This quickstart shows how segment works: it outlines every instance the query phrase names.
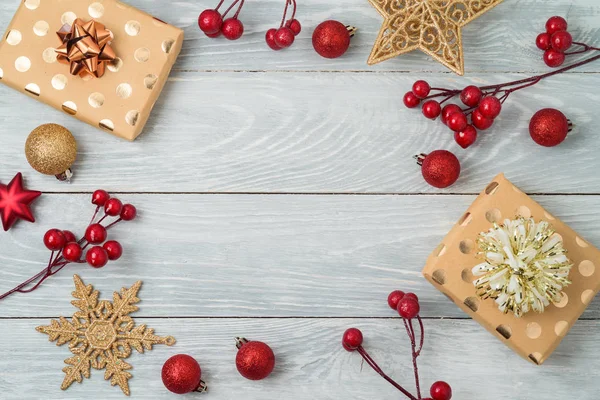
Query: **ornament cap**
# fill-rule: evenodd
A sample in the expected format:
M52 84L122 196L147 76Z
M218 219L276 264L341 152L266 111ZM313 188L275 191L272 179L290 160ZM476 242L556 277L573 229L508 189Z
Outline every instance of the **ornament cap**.
M198 387L193 391L196 392L201 393L206 392L208 391L208 387L205 382L201 380Z
M413 157L416 161L419 166L422 166L424 161L427 156L427 154L423 153L416 155Z
M569 133L573 131L575 129L576 125L569 119L567 120L568 124L568 131Z
M351 38L354 37L358 29L358 28L355 27L350 25L346 25L346 28Z
M68 169L62 173L55 175L56 179L62 182L66 182L70 184L71 183L71 179L73 175L72 169L70 168Z
M248 340L242 337L236 337L235 339L236 343L236 347L239 349L240 349L246 344L249 342Z

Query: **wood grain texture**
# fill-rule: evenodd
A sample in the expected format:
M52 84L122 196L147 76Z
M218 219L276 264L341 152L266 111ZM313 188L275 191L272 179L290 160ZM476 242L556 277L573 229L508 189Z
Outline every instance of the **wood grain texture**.
M600 193L600 143L597 139L597 122L594 110L600 98L587 88L600 86L600 75L571 75L553 78L533 88L513 94L494 128L480 134L478 144L464 151L455 144L452 133L439 122L425 119L418 110L407 110L402 104L402 93L410 88L419 74L273 73L244 74L182 73L173 78L157 105L144 134L134 143L124 142L4 87L0 99L0 120L5 121L2 134L0 181L20 170L24 172L30 186L42 191L94 191L100 184L111 191L132 192L205 192L440 193L438 189L426 185L412 156L442 148L454 151L462 161L462 179L445 193L478 193L498 172L504 172L524 191L538 193ZM63 124L75 134L80 148L73 184L67 185L35 172L28 166L23 149L28 133L43 121ZM529 118L543 107L559 107L577 124L576 131L559 147L548 149L536 145L528 135ZM502 82L523 77L519 74L472 74L469 79L457 79L438 74L429 77L432 83L453 87L472 83ZM24 107L32 118L14 118Z
M341 334L350 326L357 326L365 333L367 349L385 371L414 392L408 342L404 328L398 319L369 320L354 319L149 319L138 318L137 322L156 328L157 333L174 335L179 342L172 348L160 346L145 354L135 354L127 360L133 365L131 384L132 399L177 399L163 387L159 376L163 362L176 353L187 353L197 358L203 369L203 377L209 386L207 398L258 400L270 399L369 400L397 400L400 394L365 365L361 365L360 355L343 350L340 343ZM447 380L453 387L453 399L462 400L489 398L496 400L535 399L566 399L597 400L596 382L600 377L597 354L600 337L600 321L580 321L544 367L536 367L521 359L473 321L425 320L427 336L420 363L423 386L427 387L437 380ZM91 378L80 384L74 384L65 392L61 391L63 361L70 353L66 347L58 347L48 341L46 336L35 331L35 327L49 322L43 319L14 320L0 326L0 353L12 355L0 358L0 388L3 400L39 399L42 394L44 399L81 399L85 398L124 399L123 394L103 379L103 372L93 370ZM245 381L235 370L235 348L233 339L237 334L272 344L277 360L276 369L271 377L261 382ZM141 307L146 308L148 304L142 299ZM149 293L142 288L141 296Z
M73 266L50 279L40 290L28 295L17 295L0 302L0 317L55 317L65 310L66 302L72 290L72 274L77 273L96 285L115 290L141 279L147 287L142 316L259 316L387 317L392 314L385 301L387 294L396 288L419 293L424 315L430 317L467 317L423 278L420 272L428 256L473 201L474 196L300 196L278 195L126 195L121 198L139 206L141 218L133 223L116 227L110 235L123 243L125 253L122 259L98 271L86 266ZM21 223L0 241L0 291L8 290L43 268L49 254L40 241L47 228L57 227L78 232L93 212L87 195L46 195L41 198L35 211L39 222L32 226ZM600 196L570 197L541 196L536 198L547 209L570 225L592 244L600 245L600 233L597 229ZM600 301L588 307L585 318L600 318Z

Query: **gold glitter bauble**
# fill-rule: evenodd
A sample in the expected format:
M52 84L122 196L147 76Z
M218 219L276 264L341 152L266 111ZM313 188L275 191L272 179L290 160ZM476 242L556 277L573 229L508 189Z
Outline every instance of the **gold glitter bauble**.
M75 139L69 130L62 126L57 124L44 124L33 130L26 141L25 148L26 157L31 167L42 174L51 175L59 175L70 169L71 165L75 162L77 154L77 144Z

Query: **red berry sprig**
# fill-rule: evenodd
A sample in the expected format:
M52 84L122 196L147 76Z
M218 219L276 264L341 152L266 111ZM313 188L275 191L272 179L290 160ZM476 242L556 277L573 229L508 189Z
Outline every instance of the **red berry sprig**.
M546 24L546 32L540 33L536 39L536 45L539 49L544 51L543 59L547 66L552 68L556 68L564 64L567 56L585 53L591 51L598 51L600 48L593 47L584 43L578 42L574 42L572 36L568 31L568 24L566 20L559 16L554 16L549 19ZM579 50L567 53L573 44L582 47Z
M296 0L285 0L286 2L282 19L279 28L272 28L267 31L265 36L265 40L268 46L273 50L277 51L291 46L295 42L295 38L301 31L301 24L295 17L297 9L297 5ZM292 15L286 22L287 13L291 4L292 6Z
M219 37L222 33L226 39L233 40L239 39L244 34L244 25L238 18L244 4L244 0L235 0L226 11L222 15L219 11L219 9L223 4L225 0L221 0L215 9L207 9L202 12L198 19L198 24L200 28L208 37L213 38ZM237 10L233 17L229 18L225 18L227 15L239 2L239 5Z
M116 198L112 198L105 190L97 190L92 195L92 204L96 205L96 209L83 237L78 240L72 232L67 230L51 229L46 232L43 239L44 244L51 253L47 267L31 278L9 291L0 296L1 300L16 292L23 293L29 293L37 289L45 280L54 275L71 263L83 264L87 263L94 268L102 268L110 261L118 260L122 256L123 250L121 244L114 240L107 241L108 235L107 231L121 221L130 221L136 218L137 214L136 208L130 204L123 205L121 201ZM103 225L104 221L110 217L117 217L110 224ZM101 210L105 214L95 222Z
M442 381L435 382L430 389L430 398L422 398L421 393L420 382L417 363L417 358L419 357L424 345L424 329L422 321L419 315L420 309L418 296L413 293L407 293L397 290L389 294L387 301L389 306L401 316L411 343L413 367L417 393L417 397L413 395L407 390L396 382L386 374L382 370L362 346L364 338L362 332L356 328L351 328L345 331L342 340L342 345L347 351L352 352L357 351L368 365L387 381L406 396L409 400L450 400L452 396L452 391L450 385ZM420 336L418 346L417 345L416 335L413 322L416 319L419 325Z

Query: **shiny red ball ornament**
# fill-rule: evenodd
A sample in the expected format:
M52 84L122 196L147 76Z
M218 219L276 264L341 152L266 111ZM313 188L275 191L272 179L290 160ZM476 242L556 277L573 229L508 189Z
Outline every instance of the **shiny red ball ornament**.
M277 51L282 49L275 41L275 34L277 31L277 29L273 28L267 31L265 36L265 40L268 46L273 50Z
M413 84L412 91L419 99L424 99L430 94L431 88L427 81L422 80L418 80Z
M211 34L215 34L220 32L223 21L221 14L217 10L211 9L207 9L202 12L199 16L198 20L198 24L201 30L207 35Z
M546 30L548 34L552 35L557 32L562 31L567 31L568 27L568 25L567 21L563 18L559 16L554 16L549 19L546 24Z
M343 335L342 342L343 347L348 351L352 352L358 349L362 345L363 341L363 334L359 329L355 328L350 328L345 331Z
M488 118L493 120L499 116L501 112L502 108L502 104L499 99L494 96L489 96L482 99L478 109L484 117Z
M224 20L221 27L221 31L224 37L229 40L237 40L242 36L244 32L244 28L243 24L239 19L235 18L229 18Z
M539 49L544 51L550 49L551 47L550 38L551 40L551 35L548 35L550 34L544 32L544 33L539 34L536 39L536 45Z
M418 301L414 300L414 299L406 297L399 301L397 310L399 314L402 318L409 319L407 320L414 319L418 315L420 311L420 307Z
M473 85L471 85L464 88L460 95L460 98L463 103L464 104L469 107L473 107L478 106L482 98L483 94L480 88Z
M286 24L286 27L290 28L294 34L296 36L301 33L302 28L300 22L296 19L291 19L293 20L289 20Z
M556 68L559 67L564 64L566 57L564 53L556 51L552 49L545 51L543 58L546 65L552 68Z
M110 216L116 216L120 215L123 206L121 201L116 198L110 198L106 203L104 207L105 211L106 214Z
M430 395L433 400L450 400L452 396L452 390L449 384L442 381L438 381L433 384L430 389Z
M35 222L34 217L29 207L31 203L41 195L41 192L37 191L24 190L23 185L22 175L19 171L13 178L8 185L0 184L0 218L4 231L8 231L19 218L31 222Z
M236 366L239 373L245 378L251 380L261 380L269 376L273 370L275 365L275 356L271 348L265 343L257 341L249 341L243 338L236 338L236 344L238 351L236 358Z
M349 48L352 35L352 28L346 26L340 22L332 20L327 20L317 26L313 33L312 40L313 47L318 54L325 58L333 59L342 56Z
M424 154L417 156L418 163L421 165L422 175L427 183L437 188L446 188L454 184L459 178L461 169L459 160L457 158L453 153L445 150L437 150L425 156Z
M86 256L86 260L89 265L95 268L101 268L105 266L108 262L108 255L106 251L103 247L99 246L94 246L87 251Z
M398 304L401 299L404 298L405 294L404 292L399 290L395 290L388 295L388 304L393 310L397 310Z
M110 198L110 195L104 190L96 190L92 195L92 204L99 206L99 207L103 207Z
M281 48L288 48L294 43L295 37L294 33L291 29L286 27L282 27L277 30L274 35L274 40L277 45Z
M462 112L457 112L450 115L450 116L447 120L447 124L450 129L455 132L459 131L463 131L467 127L468 123L468 120L465 114L461 111Z
M130 221L135 219L137 215L137 211L136 207L130 204L125 204L122 208L121 212L120 213L120 218L125 221Z
M123 252L122 246L119 242L112 240L114 241L108 241L104 243L103 247L107 254L109 260L113 261L117 260L122 256Z
M404 97L403 100L404 103L407 108L415 108L420 104L421 100L411 91L412 92L407 92Z
M68 230L64 230L62 231L66 241L66 243L74 242L78 241L77 240L75 236L71 231Z
M107 236L107 231L105 227L100 224L96 223L95 224L89 225L85 233L85 238L89 243L94 244L101 244L106 240Z
M556 146L564 141L569 133L572 129L572 124L562 112L556 109L546 108L548 109L543 109L534 114L530 122L529 131L532 139L539 145L547 147L552 147Z
M560 52L565 52L572 46L573 40L572 35L568 32L564 31L560 31L553 34L551 38L551 45L553 50Z
M462 113L462 110L458 105L454 104L447 104L442 110L441 116L441 120L446 126L448 123L448 119L452 114L457 113Z
M435 100L428 100L423 104L422 109L423 114L426 118L431 119L436 119L441 113L441 106L439 102Z
M49 250L54 251L58 251L63 249L67 242L64 235L62 231L57 229L49 229L45 234L43 240L44 244Z
M198 362L191 356L183 354L178 354L168 359L163 365L161 375L164 386L170 391L177 394L184 394L192 392L201 392L206 391L206 385L201 379L201 368Z
M477 138L477 129L473 125L469 125L463 131L459 132L455 132L454 136L456 143L460 145L464 149L468 148L476 142Z
M493 125L494 121L495 120L485 117L483 114L479 109L475 109L477 110L474 110L471 117L473 126L478 129L483 131L488 129Z
M75 262L80 260L82 253L82 249L80 245L78 243L74 242L70 242L65 245L65 246L63 250L63 255L64 259L70 262Z

